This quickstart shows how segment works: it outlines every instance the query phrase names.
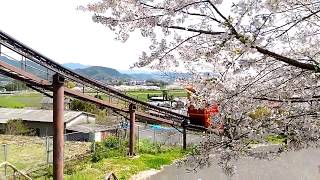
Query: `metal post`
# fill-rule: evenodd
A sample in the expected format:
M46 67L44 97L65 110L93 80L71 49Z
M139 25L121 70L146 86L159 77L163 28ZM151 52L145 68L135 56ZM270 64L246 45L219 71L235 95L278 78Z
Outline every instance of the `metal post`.
M137 147L139 152L139 142L140 134L139 136L140 132L140 127L139 129L140 126L138 124L137 129L138 133L137 134L137 142L138 146Z
M135 139L135 111L136 107L135 104L131 104L129 105L130 121L130 130L129 147L129 156L133 156L135 155L134 151Z
M25 65L24 70L27 71L27 58L25 56L24 60L25 59L24 67Z
M182 122L183 134L183 150L186 150L187 144L186 137L187 139L186 134L186 128L189 123L187 120L185 120Z
M49 70L50 69L46 68L46 79L49 80Z
M156 131L154 127L153 132L153 143L156 144Z
M60 76L59 74L55 74L53 77L53 122L54 126L53 131L53 177L54 180L63 180L64 156L63 157L64 149L64 120L63 116L64 112L64 77Z
M186 128L184 125L183 130L183 150L186 150L187 145L186 140Z
M49 138L50 137L46 136L46 148L47 160L47 164L51 163L49 162L50 160L50 149Z
M3 144L4 156L4 161L7 162L7 144ZM7 164L4 165L4 170L5 178L7 178Z
M24 56L21 56L21 60L20 65L21 63L21 68L23 71L24 65L23 64Z

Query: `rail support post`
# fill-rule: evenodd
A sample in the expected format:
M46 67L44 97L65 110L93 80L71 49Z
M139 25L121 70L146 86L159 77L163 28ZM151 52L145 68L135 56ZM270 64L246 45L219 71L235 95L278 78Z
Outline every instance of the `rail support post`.
M134 150L135 140L135 114L136 106L135 104L131 104L129 105L130 121L130 129L129 146L129 156L134 156L135 154Z
M186 133L186 126L188 125L188 121L184 120L182 123L183 133L182 131L183 135L183 150L186 150L187 145L187 141L186 138L187 140Z
M60 76L59 74L55 74L53 77L53 125L54 123L53 132L53 179L56 180L63 180L64 157L64 77Z

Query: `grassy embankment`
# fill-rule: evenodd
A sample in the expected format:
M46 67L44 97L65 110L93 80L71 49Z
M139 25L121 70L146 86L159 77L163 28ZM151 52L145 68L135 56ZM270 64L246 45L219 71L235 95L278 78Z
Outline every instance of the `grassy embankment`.
M70 180L78 180L84 179L88 180L101 179L108 173L111 172L115 173L118 179L128 179L132 176L142 171L154 169L160 170L162 166L171 164L175 160L183 158L186 154L186 152L181 151L181 147L173 147L163 146L159 144L154 144L150 141L146 140L140 141L138 156L132 158L126 157L127 149L127 143L123 143L120 147L118 141L109 138L109 139L103 142L98 144L97 152L90 157L80 161L69 163L71 164L66 165L65 174L65 179Z

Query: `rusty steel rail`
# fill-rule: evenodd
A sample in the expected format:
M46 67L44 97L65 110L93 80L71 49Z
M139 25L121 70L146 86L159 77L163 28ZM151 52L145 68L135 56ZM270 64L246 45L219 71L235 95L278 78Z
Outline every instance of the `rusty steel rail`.
M124 101L138 105L164 114L171 119L176 121L180 121L189 120L189 117L154 105L149 104L131 97L108 86L108 85L79 74L71 70L66 68L47 57L29 47L15 39L9 35L0 30L0 44L23 56L36 63L52 71L61 75L66 78L81 84L86 85L107 94L112 95Z
M16 79L24 82L28 85L27 86L41 93L43 93L49 96L52 96L45 92L45 90L53 92L52 86L50 82L46 80L44 80L30 73L24 71L14 66L8 64L4 62L3 62L0 57L0 74L3 74L14 79ZM65 88L64 91L67 96L86 101L96 104L101 107L105 107L108 108L125 113L129 113L129 109L120 107L107 101L99 99L89 95L84 94L80 92ZM159 117L152 116L148 114L141 112L136 112L138 119L142 119L148 121L146 122L154 123L167 124L171 125L180 126L179 122Z

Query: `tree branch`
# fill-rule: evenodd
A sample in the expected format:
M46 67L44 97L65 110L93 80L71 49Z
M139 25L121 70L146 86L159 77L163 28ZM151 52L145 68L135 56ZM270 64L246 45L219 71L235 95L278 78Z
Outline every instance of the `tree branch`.
M265 97L253 97L253 99L259 100L263 100L273 102L286 102L290 101L292 103L301 103L315 101L320 101L320 96L318 95L319 96L314 96L310 99L305 99L301 97L293 98L283 99L283 100L271 98Z
M318 66L309 63L305 63L289 58L268 50L260 47L258 46L250 46L253 48L257 49L257 51L265 55L267 55L276 59L280 61L284 62L288 64L299 68L313 71L318 72L319 70L320 69L316 67Z
M179 26L168 26L160 24L157 24L157 26L163 27L167 28L172 29L182 30L192 32L204 34L215 35L220 35L226 33L224 32L218 32L203 30L196 29L183 27Z

